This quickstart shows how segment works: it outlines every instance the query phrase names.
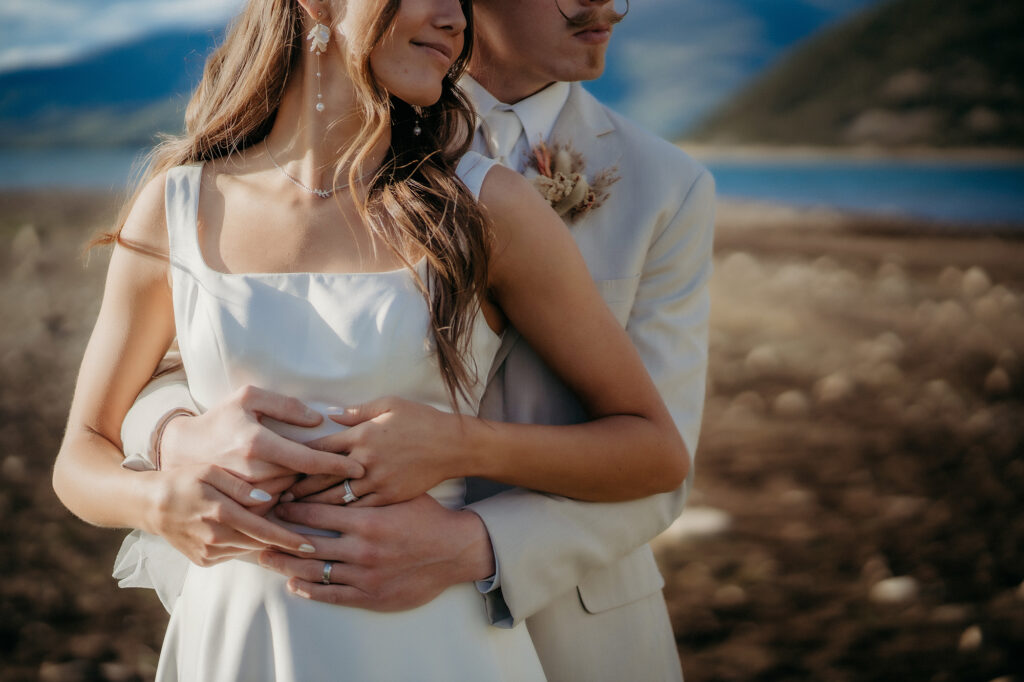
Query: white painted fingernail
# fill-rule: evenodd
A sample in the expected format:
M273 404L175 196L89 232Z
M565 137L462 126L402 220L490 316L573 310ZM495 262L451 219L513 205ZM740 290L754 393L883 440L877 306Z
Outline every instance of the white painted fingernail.
M324 414L331 416L332 415L341 415L345 413L345 408L337 406L331 406L324 409Z
M307 553L313 553L316 551L315 547L309 544L303 544L298 548L300 552Z
M255 488L249 494L251 498L261 502L268 502L273 499L271 495L267 492L261 489Z

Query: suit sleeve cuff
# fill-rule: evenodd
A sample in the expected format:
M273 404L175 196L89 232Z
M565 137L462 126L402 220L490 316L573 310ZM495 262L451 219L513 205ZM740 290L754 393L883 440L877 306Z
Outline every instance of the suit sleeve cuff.
M480 593L486 595L500 589L500 569L496 554L494 558L495 568L495 573L487 579L479 580L475 582L477 588Z

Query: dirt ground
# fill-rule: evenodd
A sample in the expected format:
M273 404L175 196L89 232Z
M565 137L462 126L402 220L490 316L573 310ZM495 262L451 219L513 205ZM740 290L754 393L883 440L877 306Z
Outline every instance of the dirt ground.
M710 386L695 489L683 518L654 543L666 578L666 594L687 680L1024 680L1024 294L1024 230L1019 237L754 206L726 206L720 212L713 281ZM152 592L118 589L108 574L123 532L90 528L64 511L48 482L85 341L98 309L106 258L98 252L86 269L77 257L87 235L112 220L116 202L107 195L0 194L0 520L3 530L0 560L0 680L130 680L152 679L166 615Z

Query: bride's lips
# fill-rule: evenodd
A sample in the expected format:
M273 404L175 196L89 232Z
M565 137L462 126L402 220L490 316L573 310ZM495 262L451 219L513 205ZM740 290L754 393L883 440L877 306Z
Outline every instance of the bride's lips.
M598 45L607 42L610 38L612 29L610 24L595 24L586 27L572 35L575 37L588 44Z
M445 44L436 42L428 42L412 41L412 44L422 49L443 62L446 68L451 65L453 58L453 49L449 46Z

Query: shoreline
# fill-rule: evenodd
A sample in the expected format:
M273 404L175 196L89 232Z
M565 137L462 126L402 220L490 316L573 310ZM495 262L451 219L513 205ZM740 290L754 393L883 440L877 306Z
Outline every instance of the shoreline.
M961 163L966 164L989 163L1003 165L1024 165L1024 149L1002 148L945 148L923 147L887 148L871 146L844 147L802 146L783 146L763 144L714 144L682 140L674 144L681 149L700 161L791 161L796 162L829 160L850 161L887 161L933 163Z

